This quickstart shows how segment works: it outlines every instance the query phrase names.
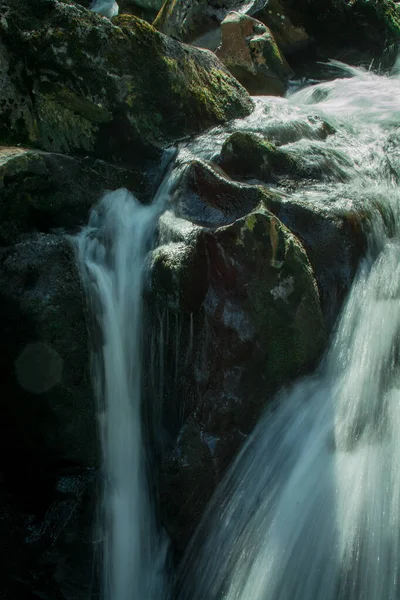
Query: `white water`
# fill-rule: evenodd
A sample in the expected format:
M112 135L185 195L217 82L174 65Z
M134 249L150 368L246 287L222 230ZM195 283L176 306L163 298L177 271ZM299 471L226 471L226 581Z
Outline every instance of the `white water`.
M400 194L392 168L398 158L397 142L389 146L390 138L400 124L400 81L396 77L390 78L351 68L349 79L340 79L298 92L289 99L289 105L325 116L337 129L336 135L326 143L351 159L345 167L348 183L339 172L337 183L319 183L298 193L305 201L330 202L333 196L355 199L358 206L369 214L373 224L368 255L360 267L329 351L315 375L297 383L292 389L281 393L256 428L216 494L183 562L178 591L179 600L398 600L400 596L400 237L399 217ZM306 155L310 145L301 140L296 149ZM391 224L389 231L384 222Z
M107 194L91 215L89 225L79 236L77 242L82 277L99 336L93 362L93 379L99 404L105 482L104 493L103 521L100 533L103 537L104 569L102 589L104 600L159 600L167 597L165 574L166 542L157 527L146 475L141 420L142 406L142 298L145 261L156 222L165 199L166 191L162 188L151 206L143 206L125 189Z
M119 11L119 6L115 0L94 0L90 8L91 11L98 13L110 19L118 15Z

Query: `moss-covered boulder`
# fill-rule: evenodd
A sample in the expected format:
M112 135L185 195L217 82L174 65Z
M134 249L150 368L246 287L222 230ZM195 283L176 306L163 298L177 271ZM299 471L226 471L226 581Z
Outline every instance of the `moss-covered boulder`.
M252 102L246 92L226 70L212 53L182 45L159 33L147 23L132 16L122 16L110 21L75 4L54 0L22 0L18 3L2 0L0 29L1 67L4 83L0 92L0 141L11 144L20 143L50 151L94 156L112 161L144 168L149 160L157 159L163 147L183 136L191 134L231 118L247 114L252 110Z
M252 133L237 131L227 138L224 143L217 161L218 165L231 177L235 179L257 179L267 182L274 182L278 181L280 177L290 176L296 178L302 175L301 171L301 167L294 158L275 146L262 136Z
M239 184L231 181L214 169L195 161L189 165L174 196L175 217L168 213L161 218L160 235L165 243L153 253L150 263L151 285L148 292L154 335L164 341L160 367L164 373L163 398L163 422L172 441L164 450L161 487L163 518L178 551L182 550L195 526L209 496L243 441L256 422L263 408L279 387L310 368L322 355L326 338L318 291L311 267L302 244L266 207L275 197L261 187ZM206 490L201 494L196 492L197 485Z
M218 165L234 180L247 183L256 181L273 185L284 190L284 195L270 195L267 201L268 208L302 241L313 268L318 285L325 322L329 329L334 323L344 297L350 288L358 263L365 250L368 227L368 214L349 198L340 198L326 190L318 202L308 202L301 195L301 190L316 182L345 181L350 177L346 169L351 164L347 158L333 146L310 139L285 147L276 147L263 136L244 131L237 131L226 139L216 160ZM334 131L326 125L326 134ZM299 195L292 195L298 189Z
M302 146L284 147L277 147L262 135L243 131L237 131L227 138L216 161L219 166L233 179L257 179L267 183L274 183L292 189L301 183L322 180L329 181L333 180L344 181L349 178L349 172L345 169L352 164L346 156L335 148L328 145L310 141L304 142ZM333 129L326 125L326 134L332 133Z
M221 23L222 37L222 45L216 50L217 55L232 73L252 95L284 95L286 83L292 72L284 57L281 53L270 30L263 24L250 16L231 11Z

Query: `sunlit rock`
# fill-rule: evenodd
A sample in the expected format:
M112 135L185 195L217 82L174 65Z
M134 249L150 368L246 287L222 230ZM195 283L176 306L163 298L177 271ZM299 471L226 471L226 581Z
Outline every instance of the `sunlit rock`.
M216 50L217 55L232 73L252 95L283 95L285 91L285 85L292 72L284 57L281 53L270 30L260 22L248 16L235 12L230 12L221 24L222 32L222 45Z

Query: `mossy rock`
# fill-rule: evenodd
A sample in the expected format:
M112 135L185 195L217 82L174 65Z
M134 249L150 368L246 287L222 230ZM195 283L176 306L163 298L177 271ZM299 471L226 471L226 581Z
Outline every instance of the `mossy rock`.
M1 4L0 43L5 84L0 93L0 111L2 118L0 141L9 144L21 143L49 151L93 156L146 169L149 161L157 160L163 147L180 138L235 117L244 116L252 110L252 101L245 91L211 52L185 46L162 35L147 23L133 16L123 15L111 21L78 5L56 0L41 0L14 2L3 0Z
M278 148L261 135L243 131L237 131L227 138L216 161L218 165L232 178L241 180L256 179L268 183L280 184L285 187L293 187L305 181L316 180L328 180L345 181L350 173L345 169L352 164L345 155L333 147L323 146L317 143L308 142L307 152L294 149Z
M231 177L236 178L247 179L256 178L266 182L275 180L278 176L287 174L298 175L299 168L295 160L266 139L259 135L251 133L238 131L228 137L223 146L220 154L218 158L218 165Z

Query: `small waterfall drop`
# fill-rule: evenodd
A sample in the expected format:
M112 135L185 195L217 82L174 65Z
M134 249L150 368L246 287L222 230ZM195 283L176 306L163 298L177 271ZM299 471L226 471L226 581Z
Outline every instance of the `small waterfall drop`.
M280 393L259 423L215 495L183 562L178 591L179 600L397 600L400 596L400 218L400 192L393 168L388 168L387 143L399 123L399 80L352 69L352 76L302 90L288 100L292 105L313 109L337 127L336 144L351 160L348 182L311 185L303 194L305 201L319 200L326 203L332 190L343 198L356 196L361 210L368 213L371 226L368 252L360 267L338 325L330 350L315 374ZM307 152L307 145L300 141L298 149ZM395 165L397 156L394 148L391 165Z
M149 207L139 203L134 196L124 189L107 194L92 212L88 226L77 238L78 253L82 278L90 304L98 339L93 358L93 379L99 404L99 414L104 466L103 524L102 529L104 557L103 594L105 600L158 600L167 598L167 584L165 580L166 541L157 527L154 509L146 477L144 447L141 419L142 385L142 297L146 257L166 193L163 185L157 197Z

